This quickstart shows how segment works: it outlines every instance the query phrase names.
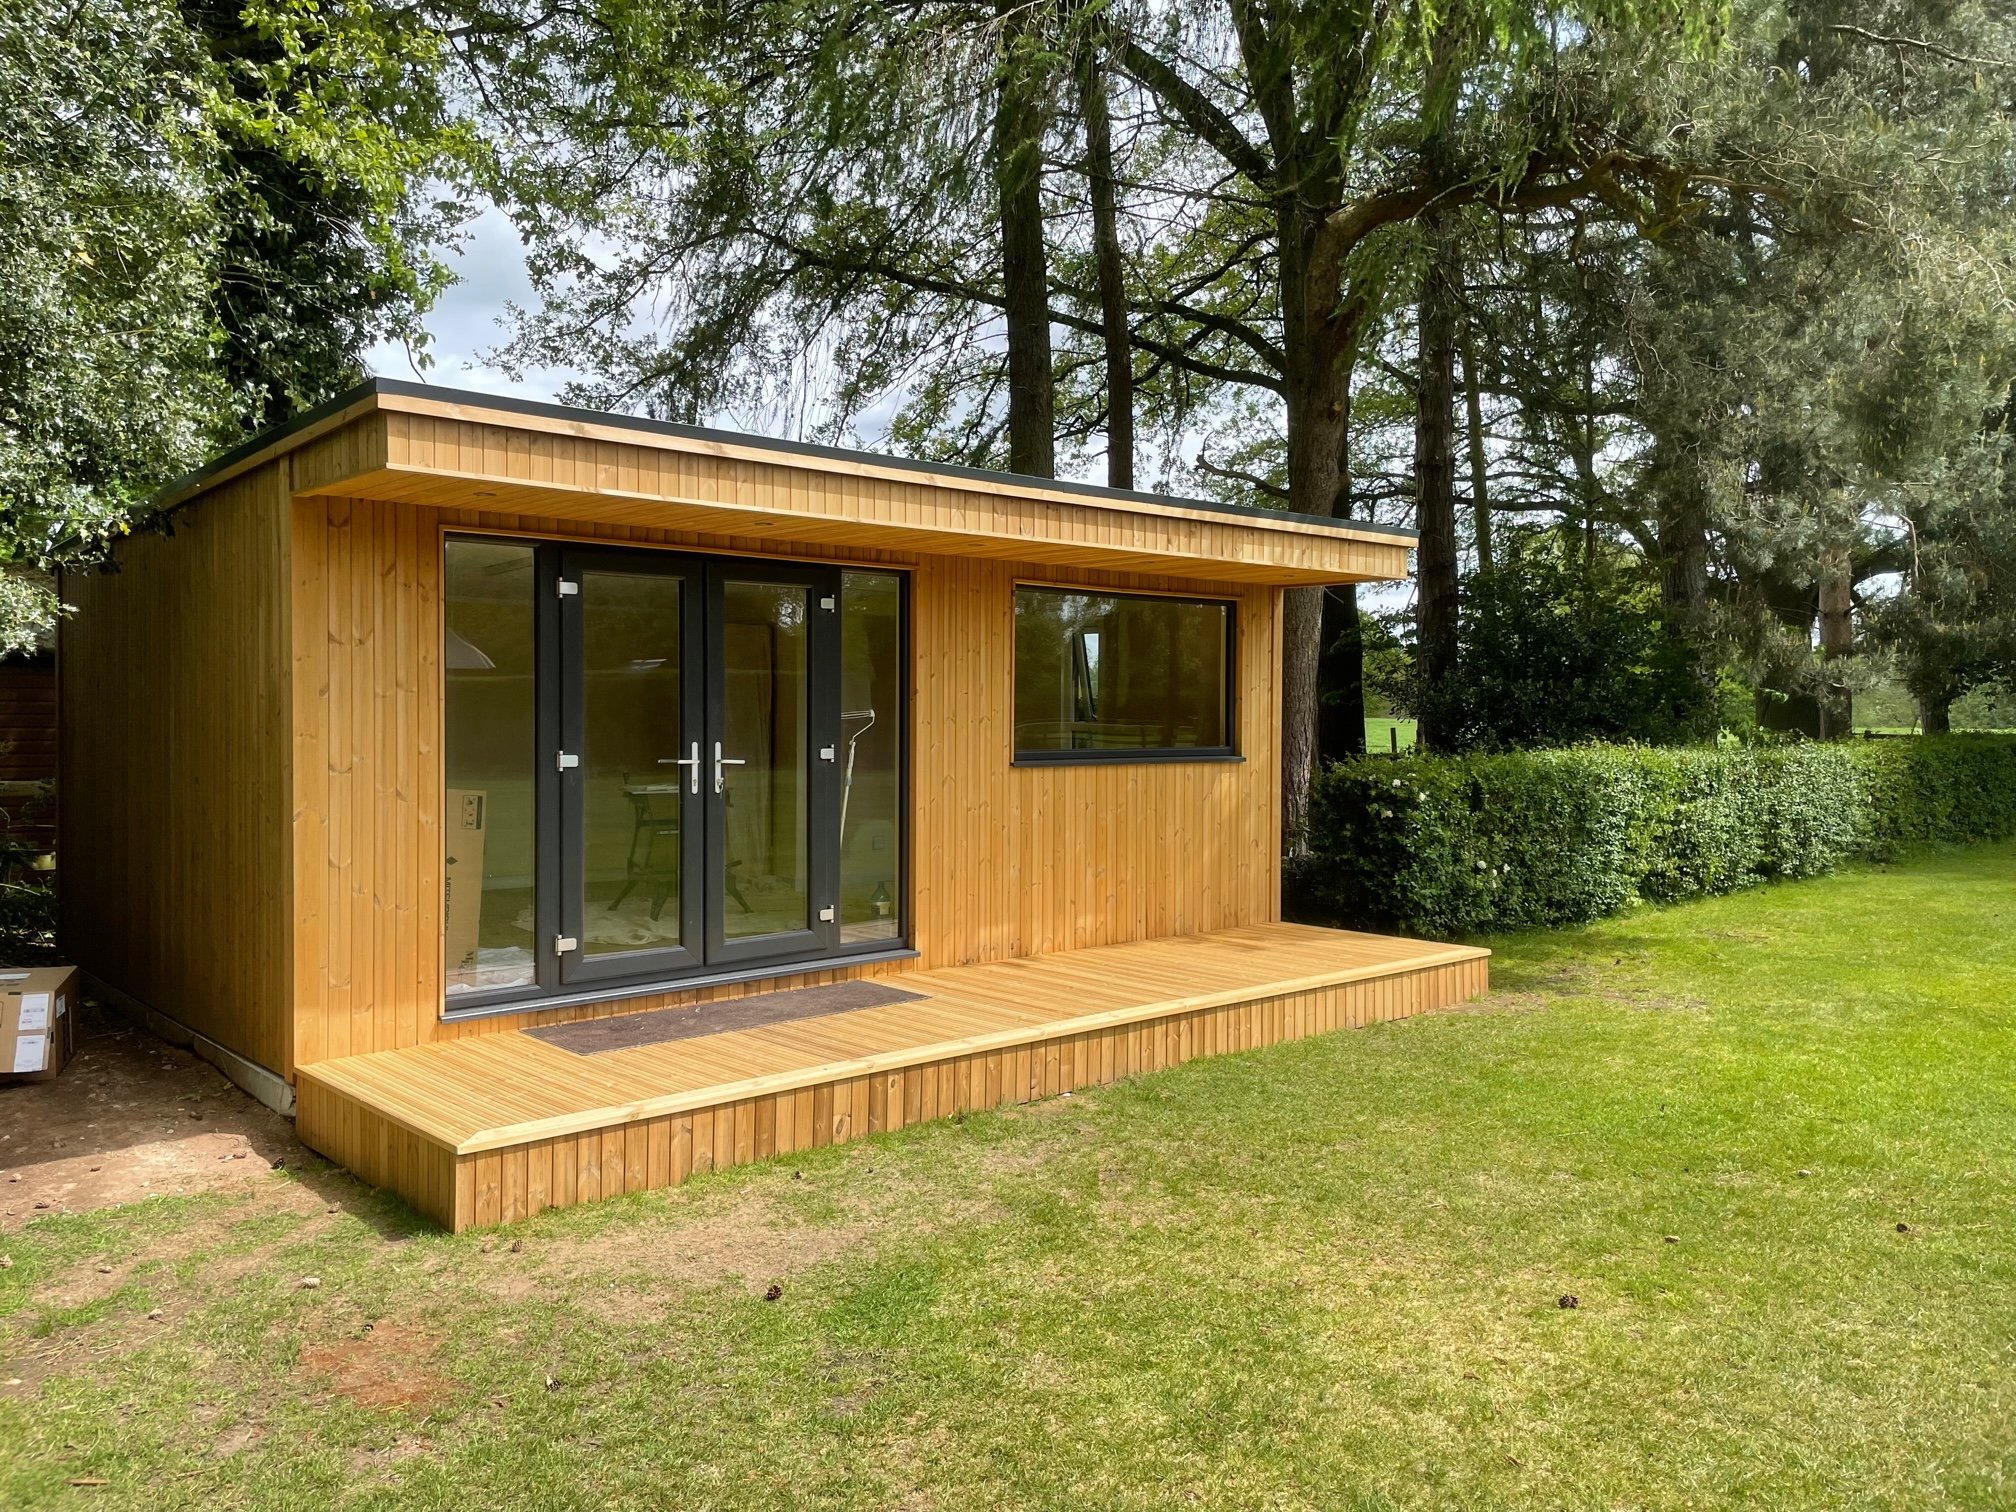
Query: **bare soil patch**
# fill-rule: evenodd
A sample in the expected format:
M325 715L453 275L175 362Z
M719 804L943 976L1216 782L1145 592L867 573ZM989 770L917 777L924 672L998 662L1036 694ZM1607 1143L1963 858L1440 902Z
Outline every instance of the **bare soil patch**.
M80 1010L78 1056L51 1082L0 1085L0 1231L12 1230L51 1212L88 1212L157 1195L183 1195L244 1185L280 1162L292 1165L310 1158L287 1121L233 1086L215 1067L88 1003Z
M299 1372L318 1381L332 1391L358 1405L375 1408L430 1408L446 1401L454 1392L453 1383L433 1367L441 1338L428 1330L391 1321L367 1325L358 1336L311 1345L301 1352Z

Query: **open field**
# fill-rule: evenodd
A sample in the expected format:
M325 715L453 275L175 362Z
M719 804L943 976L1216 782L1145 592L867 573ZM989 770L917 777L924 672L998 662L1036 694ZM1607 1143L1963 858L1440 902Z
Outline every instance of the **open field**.
M1367 751L1374 754L1411 751L1415 744L1417 723L1414 719L1375 716L1368 716L1365 720Z
M1570 1507L1983 1508L2016 1506L2016 1094L2016 846L2001 845L1497 943L1496 994L1476 1009L1191 1064L1106 1090L751 1167L497 1231L447 1238L316 1161L198 1192L37 1219L0 1240L0 1506L125 1507Z

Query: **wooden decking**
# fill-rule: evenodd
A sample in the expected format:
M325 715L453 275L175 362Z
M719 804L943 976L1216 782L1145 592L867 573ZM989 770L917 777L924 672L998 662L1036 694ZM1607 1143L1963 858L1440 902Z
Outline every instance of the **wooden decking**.
M1212 1055L1447 1007L1485 990L1486 950L1277 924L927 972L906 972L893 980L922 1000L583 1056L517 1031L318 1062L298 1070L298 1129L303 1140L376 1185L393 1187L419 1210L457 1230L680 1181L691 1173L843 1141L962 1111L1023 1102Z

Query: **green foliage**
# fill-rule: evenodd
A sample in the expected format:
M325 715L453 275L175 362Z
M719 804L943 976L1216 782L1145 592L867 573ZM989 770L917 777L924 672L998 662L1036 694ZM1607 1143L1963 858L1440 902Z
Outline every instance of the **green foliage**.
M1596 740L1672 743L1699 735L1713 714L1692 647L1662 622L1659 585L1638 557L1604 551L1591 561L1559 530L1523 530L1508 534L1496 567L1469 578L1459 610L1457 675L1433 690L1410 678L1397 692L1399 706L1453 734L1458 749L1518 748Z
M54 950L57 915L57 896L54 886L23 869L10 865L0 875L0 959L14 966L39 964L59 959Z
M169 4L25 0L0 18L0 568L39 561L59 538L97 545L118 531L142 488L173 475L199 454L222 389L210 368L209 263L216 227L200 49ZM47 587L15 577L0 598L0 642L18 648L50 608Z
M1508 754L1366 760L1330 766L1313 783L1307 856L1297 863L1290 885L1302 912L1352 924L1454 934L1581 923L1649 902L1723 893L1769 880L1821 875L1855 858L1885 859L1916 843L1988 840L2016 835L2016 739L1996 735L1860 743L1673 749L1592 746Z
M449 241L468 208L417 192L417 187L473 151L463 126L452 123L443 86L446 40L420 16L356 0L334 5L288 0L181 0L180 11L211 59L213 131L219 174L219 240L211 301L216 329L216 363L230 388L229 440L286 420L363 379L362 354L378 339L401 339L420 361L428 338L420 319L448 279L432 249Z
M1924 842L1963 842L2016 833L2016 738L1993 735L1884 740L1854 749L1871 785L1869 850L1885 858L1912 844Z
M25 644L55 609L47 587L19 569L86 564L128 527L140 500L211 453L356 381L365 347L384 336L423 340L418 319L444 281L433 251L462 213L419 192L461 144L440 82L445 53L440 30L411 13L378 10L367 0L274 0L243 7L231 0L20 0L0 10L0 573L0 648Z

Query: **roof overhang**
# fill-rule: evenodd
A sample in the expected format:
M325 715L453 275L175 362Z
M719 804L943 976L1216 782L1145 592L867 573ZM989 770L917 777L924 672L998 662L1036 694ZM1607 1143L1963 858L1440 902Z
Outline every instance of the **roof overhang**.
M379 379L253 441L168 490L156 504L171 509L252 468L285 456L294 495L364 498L426 506L922 554L973 556L1219 580L1299 585L1404 578L1414 533L1355 522L939 465Z

